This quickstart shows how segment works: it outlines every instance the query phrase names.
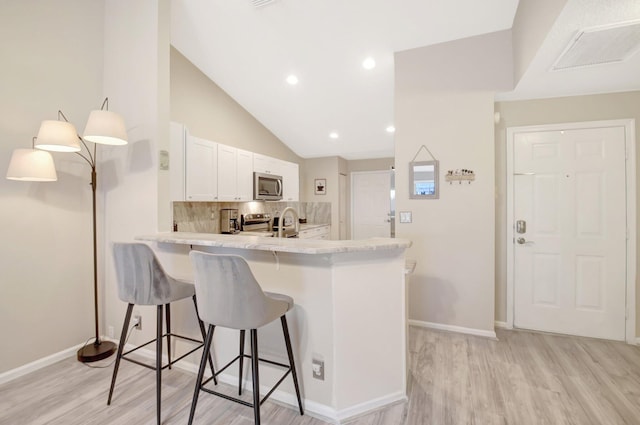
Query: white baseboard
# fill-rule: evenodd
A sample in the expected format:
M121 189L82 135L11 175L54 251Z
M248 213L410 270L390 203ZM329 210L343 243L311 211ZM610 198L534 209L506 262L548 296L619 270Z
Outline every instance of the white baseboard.
M495 328L504 329L513 329L513 327L508 325L508 323L507 322L499 321L495 321L494 324Z
M450 325L414 320L409 320L409 325L427 328L447 331L460 333L483 337L493 339L497 339L495 331L491 331L472 328L463 327L454 325Z
M85 344L82 343L45 357L11 370L4 372L0 374L0 384L3 384L53 364L66 358L74 356L79 349Z
M336 424L340 424L347 420L363 415L400 401L408 401L406 394L402 392L397 392L399 393L391 394L344 409L337 411L337 419Z

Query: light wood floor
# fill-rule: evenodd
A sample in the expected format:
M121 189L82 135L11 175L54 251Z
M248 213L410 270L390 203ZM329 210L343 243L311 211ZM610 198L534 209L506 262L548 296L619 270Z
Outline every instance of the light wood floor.
M517 425L542 424L559 425L563 424L590 425L640 424L640 348L622 343L521 331L498 331L499 341L411 327L410 332L410 359L409 400L351 421L350 425L502 424ZM70 358L11 382L0 386L0 424L52 424L69 425L102 424L123 425L155 423L154 373L127 362L123 362L112 406L105 406L111 369L90 369ZM165 425L187 423L194 375L175 369L165 373L163 379L163 421ZM249 425L253 423L251 409L207 394L201 394L195 423L219 425ZM325 425L323 421L307 416L300 416L293 410L268 401L262 408L263 423L273 425Z

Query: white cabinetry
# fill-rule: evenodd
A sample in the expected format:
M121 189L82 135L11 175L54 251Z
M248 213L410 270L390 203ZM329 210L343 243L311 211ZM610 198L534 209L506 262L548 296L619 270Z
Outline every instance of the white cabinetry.
M283 180L283 201L299 201L299 167L297 163L282 161L281 168Z
M281 160L264 155L260 154L254 153L253 164L253 171L268 174L281 175Z
M237 192L239 201L249 201L253 200L253 153L245 150L237 149L237 184L238 188Z
M244 202L253 200L253 171L276 175L283 177L283 201L299 201L299 168L298 164L236 148L189 135L187 128L180 123L170 122L170 201L227 201Z
M185 200L190 201L214 201L218 199L217 147L217 143L192 136L186 137L185 152Z
M218 200L223 201L247 201L251 200L253 196L252 189L252 153L226 145L218 144L217 170L218 180Z
M298 237L301 239L330 239L330 225L321 225L323 226L318 226L305 229L304 228L299 231Z

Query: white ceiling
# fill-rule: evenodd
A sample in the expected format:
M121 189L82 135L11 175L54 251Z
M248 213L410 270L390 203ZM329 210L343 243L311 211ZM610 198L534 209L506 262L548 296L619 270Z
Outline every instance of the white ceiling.
M568 0L535 57L513 92L497 94L497 100L511 100L541 98L640 90L640 54L636 53L624 62L557 71L551 71L552 66L577 34L584 29L640 19L640 0Z
M340 155L347 159L393 157L393 136L384 129L393 124L394 52L509 29L513 22L519 0L278 0L256 9L250 0L172 0L172 44L185 56L302 158ZM517 99L640 89L640 55L635 55L630 65L602 65L602 69L593 68L549 73L548 69L580 28L640 18L640 0L570 0L521 81L513 92L498 95L498 99ZM366 71L361 64L367 56L376 59L376 68ZM284 81L289 74L296 74L300 82L293 87ZM338 132L339 138L334 140L329 137L330 132Z

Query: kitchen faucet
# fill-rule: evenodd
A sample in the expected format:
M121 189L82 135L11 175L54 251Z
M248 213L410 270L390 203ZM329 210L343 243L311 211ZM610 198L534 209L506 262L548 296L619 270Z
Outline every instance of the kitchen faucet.
M280 215L278 230L278 238L282 238L283 229L285 226L285 217L286 213L290 212L292 215L294 219L295 227L295 232L298 233L299 231L299 218L297 212L294 208L290 207L286 207L282 212Z

